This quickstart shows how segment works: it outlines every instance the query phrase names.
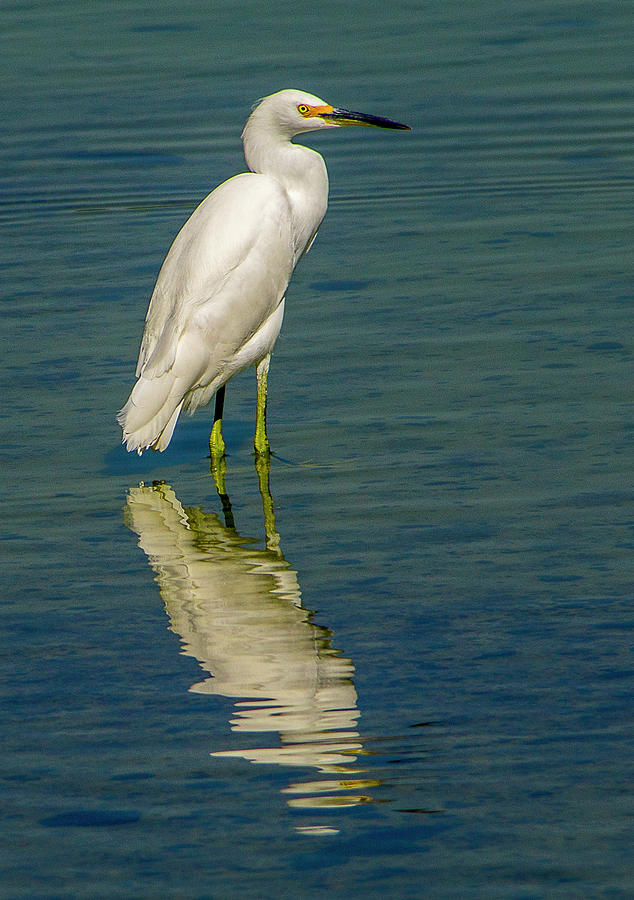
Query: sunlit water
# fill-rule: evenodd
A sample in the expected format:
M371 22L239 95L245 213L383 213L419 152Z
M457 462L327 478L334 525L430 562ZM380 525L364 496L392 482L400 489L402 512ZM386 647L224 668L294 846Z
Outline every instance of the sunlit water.
M5 625L2 889L6 897L629 897L628 813L632 562L631 70L628 5L608 3L402 4L290 4L231 4L67 3L4 6L0 12L5 77L0 205L3 323L3 618ZM224 431L229 449L226 496L219 498L205 457L210 411L182 421L166 454L125 455L114 419L131 385L146 304L165 251L182 222L209 189L243 167L238 135L253 100L289 85L307 89L333 102L411 123L411 135L352 129L308 139L326 156L332 203L316 244L296 274L271 369L269 431L275 451L270 474L253 465L254 376L243 374L228 389Z

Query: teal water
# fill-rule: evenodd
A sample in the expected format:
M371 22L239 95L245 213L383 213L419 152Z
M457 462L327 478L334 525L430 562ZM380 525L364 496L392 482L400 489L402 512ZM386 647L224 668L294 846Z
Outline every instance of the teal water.
M0 894L9 898L627 897L631 880L628 822L631 608L633 578L631 229L632 165L631 53L628 10L617 2L478 3L323 4L197 3L66 3L13 3L0 9L4 75L1 186L3 567L3 810ZM211 409L181 423L166 454L125 455L114 418L130 389L147 300L170 240L205 192L243 167L239 135L250 106L259 96L293 85L334 103L409 122L411 135L353 129L306 139L325 155L331 179L331 206L314 247L295 275L270 375L271 494L251 455L255 386L252 372L230 383L225 416L228 508L217 496L206 457Z

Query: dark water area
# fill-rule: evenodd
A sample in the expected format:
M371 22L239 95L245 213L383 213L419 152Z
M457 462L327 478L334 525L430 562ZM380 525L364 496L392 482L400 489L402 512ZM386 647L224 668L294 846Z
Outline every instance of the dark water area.
M0 11L4 78L0 182L3 428L0 449L3 476L2 833L0 896L9 898L630 897L630 764L634 493L632 473L632 61L628 9L617 2L437 4L302 4L112 4L67 2L5 4ZM178 228L209 190L244 167L238 135L255 99L285 86L306 89L331 103L409 122L412 133L351 129L304 138L326 158L331 182L330 207L314 247L295 272L269 378L270 470L254 464L255 377L244 372L228 385L224 429L228 450L225 499L218 497L207 459L211 407L181 421L165 454L125 454L114 417L130 391L147 303L161 262Z

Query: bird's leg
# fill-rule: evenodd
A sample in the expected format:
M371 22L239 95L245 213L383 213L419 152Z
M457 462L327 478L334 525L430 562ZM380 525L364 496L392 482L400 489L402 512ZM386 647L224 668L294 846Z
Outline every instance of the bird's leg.
M266 429L267 387L268 373L270 361L270 354L267 354L256 367L257 385L256 418L256 424L254 442L255 451L259 454L270 454L270 444L267 436Z
M224 384L216 393L214 419L209 441L210 453L212 461L212 469L214 465L214 461L219 462L225 455L225 445L222 433L222 418L224 405L225 391Z

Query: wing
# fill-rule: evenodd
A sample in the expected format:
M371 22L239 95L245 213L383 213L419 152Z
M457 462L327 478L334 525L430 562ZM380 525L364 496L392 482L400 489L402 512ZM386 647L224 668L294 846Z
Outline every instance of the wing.
M198 348L203 346L210 365L216 356L219 364L242 346L259 328L283 298L294 267L292 218L288 198L278 181L265 175L246 173L232 178L218 187L200 204L175 238L160 271L148 310L137 368L137 377L156 378L173 366L179 344L186 334Z

